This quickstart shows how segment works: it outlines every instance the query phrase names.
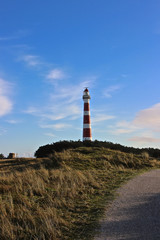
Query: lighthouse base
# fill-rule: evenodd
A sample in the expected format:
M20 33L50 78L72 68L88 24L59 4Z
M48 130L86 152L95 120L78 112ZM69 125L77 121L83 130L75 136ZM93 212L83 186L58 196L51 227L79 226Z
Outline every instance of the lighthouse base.
M84 141L92 141L92 138L88 137L84 137L83 140Z

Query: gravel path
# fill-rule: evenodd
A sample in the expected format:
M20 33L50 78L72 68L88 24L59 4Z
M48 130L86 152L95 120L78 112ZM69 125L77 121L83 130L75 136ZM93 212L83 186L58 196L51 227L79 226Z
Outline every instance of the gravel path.
M102 220L100 234L93 239L96 240L160 240L160 170L152 170L134 178L124 185L118 190L118 196L116 200L114 200L112 204L106 213L104 219Z

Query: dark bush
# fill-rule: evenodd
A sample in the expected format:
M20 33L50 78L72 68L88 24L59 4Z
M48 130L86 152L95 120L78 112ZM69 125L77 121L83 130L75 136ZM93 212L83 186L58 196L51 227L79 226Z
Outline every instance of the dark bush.
M119 150L119 151L127 153L140 154L143 152L144 152L148 153L150 157L159 158L160 158L160 149L148 148L142 148L142 149L131 147L124 146L119 144L110 142L102 141L94 140L96 141L85 141L83 142L79 140L80 141L71 141L63 140L65 141L54 142L56 143L49 144L39 147L39 148L35 153L35 157L39 158L43 157L47 157L51 154L54 154L54 152L60 152L67 149L74 149L80 147L102 147L114 150Z
M0 159L4 159L5 158L3 154L1 152L0 157Z

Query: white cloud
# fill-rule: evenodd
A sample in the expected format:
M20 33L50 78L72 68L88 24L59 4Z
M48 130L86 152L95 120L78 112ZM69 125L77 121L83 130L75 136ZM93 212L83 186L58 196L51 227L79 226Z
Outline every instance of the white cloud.
M111 128L114 130L109 131L113 134L116 135L125 134L132 133L138 130L139 128L130 122L128 121L119 121L121 122L117 122L114 126L112 124Z
M17 124L21 122L22 121L16 120L10 119L12 120L7 120L5 121L11 124Z
M115 135L124 134L126 134L131 133L135 131L135 129L130 128L132 129L126 129L120 128L118 129L112 130L111 133Z
M33 107L29 107L26 111L25 109L24 113L31 114L31 115L39 117L44 120L45 119L46 119L50 120L55 121L67 118L68 117L72 119L73 120L79 117L82 111L78 105L74 104L68 104L61 102L60 102L56 104L52 104L54 105L50 107L44 107L40 109Z
M134 142L141 143L159 143L160 142L160 138L145 137L137 136L135 136L127 140Z
M64 72L60 69L56 68L56 69L51 70L46 77L48 78L46 79L55 80L60 80L66 78L66 76Z
M51 137L56 137L55 134L51 133L45 133L44 135Z
M29 107L28 109L23 111L25 113L34 115L38 115L39 113L39 109L34 107Z
M5 134L7 132L6 129L5 129L1 127L0 128L0 136Z
M33 66L37 66L41 65L41 62L39 57L34 55L25 55L21 57L20 60L24 61L27 65L31 66L35 67Z
M129 128L130 126L130 122L124 120L116 123L116 127L119 127L122 128L120 127L125 128Z
M103 95L108 98L111 98L113 93L121 88L120 87L119 85L114 85L112 86L111 86L104 90Z
M157 103L149 108L142 110L137 113L135 118L131 121L130 122L124 121L117 123L114 130L113 129L113 133L117 134L130 133L146 129L149 129L153 131L154 132L160 132L160 103Z
M16 39L18 37L10 36L6 36L4 37L0 37L0 41L6 41Z
M139 146L151 146L151 145L155 146L156 143L160 143L160 138L158 138L156 134L160 132L160 103L158 103L148 108L144 109L140 111L137 113L135 118L131 121L123 121L119 122L114 125L111 126L111 133L117 135L124 134L128 134L129 138L128 141L133 142Z
M6 114L10 113L10 112L12 109L12 104L10 100L5 96L0 96L0 116L6 115Z
M55 88L55 92L51 95L51 99L54 101L60 101L58 100L65 102L66 104L78 101L81 99L82 99L82 91L86 86L91 87L95 78L96 77L91 76L90 78L86 79L78 84L72 85L68 85L64 87L59 87L59 86Z
M97 114L96 116L92 118L92 123L94 124L98 122L106 121L107 120L113 119L116 117L114 116L113 116L105 114Z
M72 121L82 117L82 110L83 112L82 103L82 95L84 87L89 86L87 87L92 86L93 82L95 79L95 77L85 78L83 81L78 84L72 85L66 85L64 88L64 85L58 83L58 84L51 88L50 93L48 95L50 98L46 100L43 106L38 107L30 106L27 110L23 111L28 114L30 114L39 118L39 127L44 128L48 128L56 130L59 130L71 127L71 125L66 123L68 123L68 121ZM53 124L49 124L52 122L53 120ZM74 128L75 130L75 125Z
M13 104L9 98L8 95L10 94L11 88L12 85L8 82L0 78L0 116L3 116L11 112L13 105Z
M58 123L56 124L45 124L41 125L41 128L46 128L58 130L69 129L67 128L73 127L69 124L63 123Z
M56 87L54 93L50 95L51 99L51 107L48 107L48 113L45 112L45 117L46 117L52 120L57 120L61 119L70 118L70 120L74 120L80 117L81 117L82 111L82 104L81 106L82 100L82 92L85 86L92 86L93 80L92 76L90 79L87 79L78 84L66 86L67 87Z
M154 130L152 131L156 131L160 132L160 103L158 103L147 109L142 110L139 112L137 114L134 120L133 119L133 124L138 127L144 128L148 128Z
M57 120L64 119L68 117L73 119L73 118L75 119L79 117L81 113L81 110L79 106L75 104L66 104L65 102L63 103L58 103L56 107L50 108L50 113L48 114L44 114L40 115L51 120Z
M0 95L7 95L11 93L12 85L12 84L8 82L1 78L0 79Z
M5 36L0 36L0 41L7 41L21 38L26 36L27 34L28 36L29 31L27 30L18 30L18 31L12 34L13 35Z

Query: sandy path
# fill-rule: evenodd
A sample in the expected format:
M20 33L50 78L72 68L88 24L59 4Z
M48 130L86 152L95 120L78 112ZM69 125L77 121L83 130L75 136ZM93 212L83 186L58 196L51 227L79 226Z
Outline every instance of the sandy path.
M160 240L160 169L157 170L153 170L136 177L121 187L118 191L119 197L118 195L116 199L106 213L104 218L101 224L101 233L93 239L98 240L156 240Z

